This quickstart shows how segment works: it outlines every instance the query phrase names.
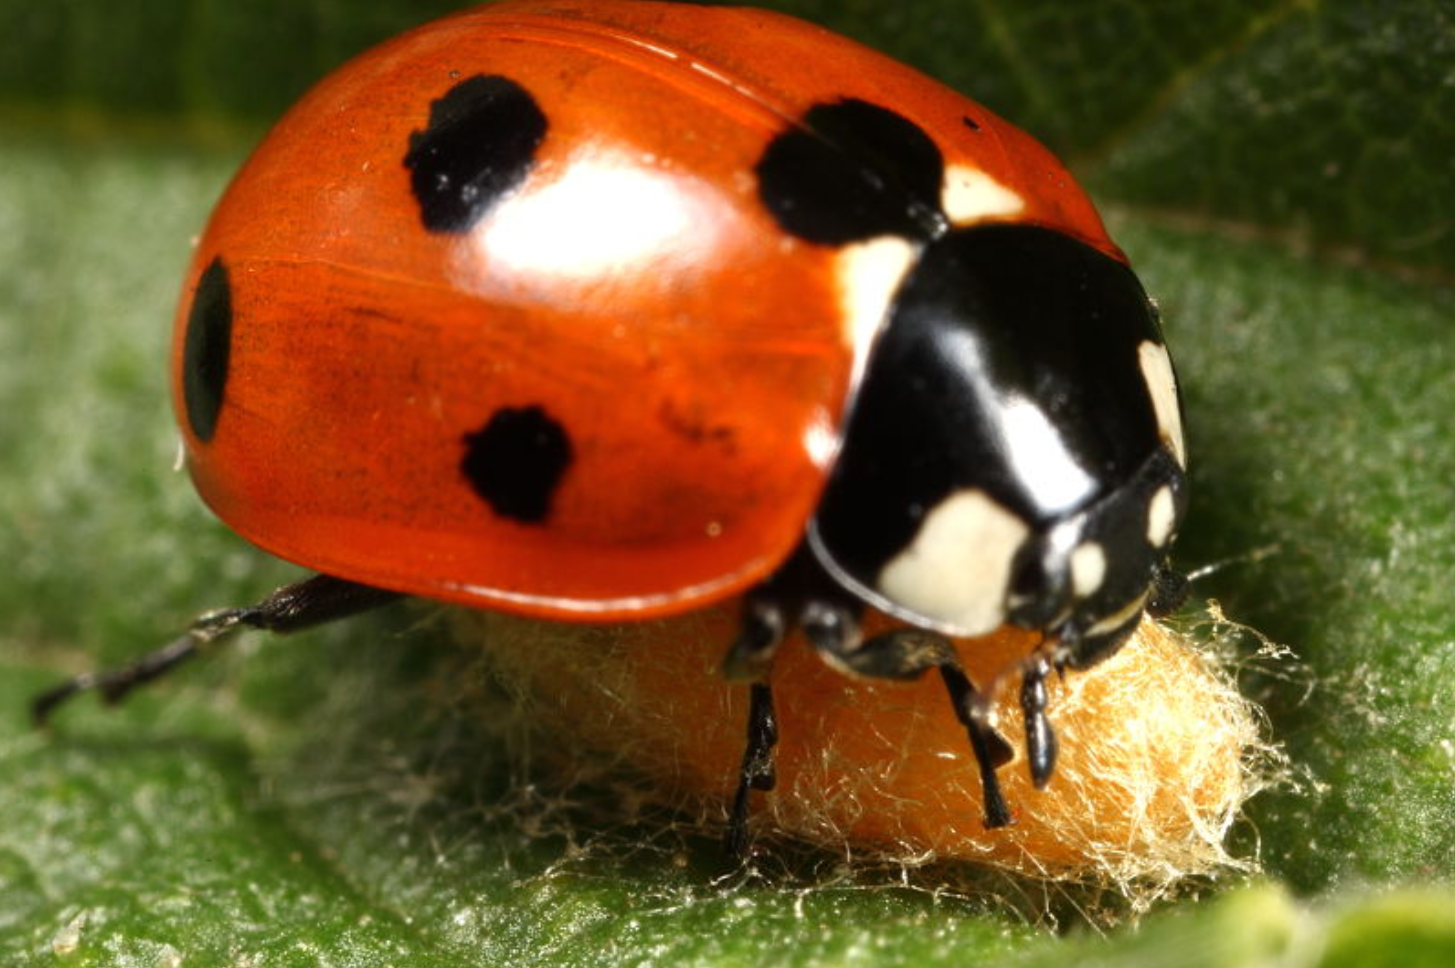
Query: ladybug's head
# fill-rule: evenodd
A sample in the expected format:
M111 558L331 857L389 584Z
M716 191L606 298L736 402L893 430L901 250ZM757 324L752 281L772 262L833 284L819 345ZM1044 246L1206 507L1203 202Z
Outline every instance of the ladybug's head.
M1027 537L1013 558L1006 595L1006 621L1021 627L1053 631L1065 644L1065 661L1073 666L1089 665L1121 643L1135 627L1145 607L1156 607L1160 583L1168 580L1167 554L1186 503L1185 475L1168 449L1162 448L1155 451L1133 477L1084 510Z
M842 449L810 529L809 542L824 569L865 601L918 625L965 637L988 633L1006 622L1055 634L1066 644L1065 662L1081 664L1113 647L1134 627L1156 586L1185 505L1185 477L1177 388L1154 308L1127 265L1065 234L1027 225L987 225L951 232L929 244L896 296L889 320L872 351L850 412Z

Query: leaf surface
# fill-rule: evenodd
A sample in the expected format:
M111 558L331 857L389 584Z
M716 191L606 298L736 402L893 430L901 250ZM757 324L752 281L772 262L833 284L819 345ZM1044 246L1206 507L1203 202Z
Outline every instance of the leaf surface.
M7 550L0 616L0 960L18 965L219 965L758 964L767 951L784 964L1164 964L1312 964L1450 964L1455 856L1455 595L1455 346L1449 273L1455 201L1450 11L1440 3L1132 3L796 3L790 8L910 59L1039 134L1072 160L1113 214L1113 230L1162 306L1186 393L1195 498L1178 559L1187 568L1227 562L1194 589L1299 656L1247 676L1296 766L1296 782L1256 800L1241 836L1276 881L1158 912L1136 933L1054 935L1025 916L1049 909L1073 927L1079 916L1057 888L932 870L908 882L814 858L815 878L762 883L723 875L714 844L651 814L624 831L593 826L589 787L565 801L522 782L537 774L456 709L450 684L460 661L432 610L401 609L287 641L247 639L111 712L79 702L49 735L28 729L25 700L59 676L136 654L208 607L250 600L293 572L249 549L208 516L173 466L176 441L165 393L165 354L177 283L209 206L263 125L318 75L361 47L448 6L397 2L0 2L0 548ZM937 875L972 889L935 894Z

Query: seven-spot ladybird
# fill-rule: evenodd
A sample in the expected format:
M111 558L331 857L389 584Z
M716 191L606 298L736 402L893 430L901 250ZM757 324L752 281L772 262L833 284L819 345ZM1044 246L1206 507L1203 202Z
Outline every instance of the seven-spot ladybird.
M1046 675L1091 664L1116 650L1145 613L1170 607L1178 584L1165 561L1186 502L1178 389L1155 309L1083 193L1044 147L974 102L875 52L808 24L769 12L621 0L515 0L466 12L412 31L359 57L317 85L271 132L226 191L197 250L177 318L172 381L189 470L203 499L235 530L264 549L322 573L250 607L205 615L181 640L125 669L80 677L36 700L38 719L81 688L119 697L237 624L286 631L408 594L575 622L661 617L745 594L741 634L728 650L726 672L752 683L748 735L728 837L742 851L749 790L772 787L776 726L768 677L775 648L796 627L827 662L855 675L907 679L937 668L979 759L987 825L1011 820L994 771L1012 755L946 637L982 635L1006 623L1044 633L1021 673L1028 764L1037 786L1051 778L1057 746L1046 712ZM858 632L866 605L903 622L873 637Z

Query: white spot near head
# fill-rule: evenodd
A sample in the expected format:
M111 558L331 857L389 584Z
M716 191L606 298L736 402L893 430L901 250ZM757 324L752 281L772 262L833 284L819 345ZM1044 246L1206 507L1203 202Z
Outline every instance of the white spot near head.
M1025 206L1021 196L977 168L961 164L947 167L942 194L942 206L952 224L961 226L989 219L1010 217L1019 213Z
M1153 403L1160 436L1170 447L1180 466L1186 467L1186 455L1176 380L1169 355L1164 345L1145 339L1138 347L1139 364Z
M1074 595L1079 598L1087 598L1099 589L1105 577L1107 563L1104 549L1098 542L1088 541L1075 548L1070 557L1070 569Z
M855 385L869 349L881 327L885 324L892 299L917 256L917 247L905 238L886 235L844 247L838 254L836 269L839 306L843 321L844 337L855 350Z
M1175 524L1175 503L1170 487L1164 484L1154 494L1148 506L1147 531L1147 538L1152 547L1160 549L1166 545L1170 538Z
M949 495L927 514L912 542L880 571L876 589L894 604L960 635L986 634L1003 624L1012 562L1030 532L1026 523L979 489L964 489Z

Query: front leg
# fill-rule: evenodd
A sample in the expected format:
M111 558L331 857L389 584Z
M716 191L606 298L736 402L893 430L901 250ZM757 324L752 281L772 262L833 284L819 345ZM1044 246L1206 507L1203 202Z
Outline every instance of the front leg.
M771 791L777 783L773 759L773 750L778 741L778 730L770 685L763 683L753 683L750 688L750 705L747 727L747 741L739 774L739 781L732 803L724 845L731 856L741 859L746 857L748 850L748 836L747 825L750 790Z
M1014 757L1014 751L1008 740L990 724L988 697L979 691L964 672L952 642L940 633L914 628L901 628L879 635L862 642L836 641L830 638L814 642L824 660L833 666L853 675L896 680L914 680L933 667L939 669L957 717L965 728L978 765L982 787L985 825L989 828L1004 827L1013 820L995 771Z
M747 821L751 790L770 790L774 783L772 749L778 739L767 675L777 649L788 633L797 626L825 663L849 675L903 680L916 679L932 668L939 670L957 717L964 726L978 765L982 785L985 824L992 828L1009 825L1013 820L995 771L1015 757L1013 747L989 722L990 703L965 674L952 642L941 634L913 628L898 629L864 641L859 624L863 605L829 577L806 547L801 547L782 568L747 596L742 631L725 658L724 671L728 678L750 681L753 691L747 731L748 740L729 817L727 848L739 858L747 849ZM1040 722L1050 729L1042 711Z
M1046 680L1052 669L1051 662L1044 655L1038 654L1028 660L1022 674L1021 704L1023 713L1026 738L1027 758L1033 783L1037 789L1044 788L1053 774L1058 748L1055 732L1046 713L1048 702Z
M801 628L815 647L845 649L859 640L858 615L862 607L828 578L803 546L787 563L746 596L742 629L723 660L723 675L731 681L746 681L751 685L746 745L729 814L725 845L731 855L743 859L749 850L748 823L751 790L771 791L776 782L773 752L778 740L778 728L768 679L777 650L792 628Z

